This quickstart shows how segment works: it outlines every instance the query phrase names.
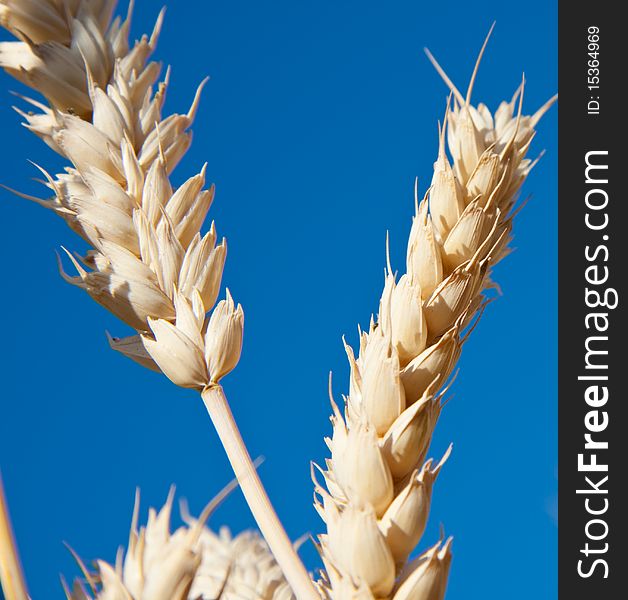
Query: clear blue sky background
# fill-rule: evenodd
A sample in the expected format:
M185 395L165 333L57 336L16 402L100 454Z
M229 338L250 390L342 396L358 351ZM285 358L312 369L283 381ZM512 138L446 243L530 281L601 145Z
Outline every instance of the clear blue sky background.
M557 90L556 3L537 0L519 4L489 1L437 3L412 1L338 2L171 2L157 56L173 68L168 110L185 110L200 79L211 76L195 127L195 143L175 175L179 182L208 161L209 180L217 184L217 197L210 215L230 243L225 281L246 311L245 349L240 365L224 384L252 454L266 456L261 475L292 538L322 529L312 506L309 460L327 456L322 437L329 432L326 374L333 369L337 396L347 389L347 370L340 335L354 341L357 322L366 325L381 292L386 230L390 233L393 266L402 270L413 208L413 179L418 175L421 190L429 184L437 147L437 120L442 118L447 91L421 51L428 45L461 88L466 85L477 51L493 19L498 23L478 79L475 97L493 107L512 94L525 70L528 82L524 107L531 112ZM104 330L123 336L125 328L81 292L63 283L56 271L54 252L61 244L81 248L77 239L54 214L2 192L0 233L3 273L2 401L0 405L0 463L33 598L63 598L57 575L78 573L61 541L66 540L85 558L114 559L116 548L126 541L135 486L141 486L144 508L162 503L173 481L196 513L232 476L199 398L108 350ZM533 152L548 151L524 189L534 197L516 220L516 252L495 270L505 296L492 304L465 348L453 399L440 421L432 448L438 457L452 440L455 451L438 481L424 547L436 540L441 522L455 538L449 600L556 598L556 296L557 116L554 108L541 124ZM37 175L27 158L56 170L61 162L21 126L10 108L19 85L1 74L2 183L33 193L40 191L30 178ZM254 524L238 491L215 514L212 525L228 524L237 532ZM133 36L150 29L161 2L138 0ZM311 569L318 564L311 545L302 552Z

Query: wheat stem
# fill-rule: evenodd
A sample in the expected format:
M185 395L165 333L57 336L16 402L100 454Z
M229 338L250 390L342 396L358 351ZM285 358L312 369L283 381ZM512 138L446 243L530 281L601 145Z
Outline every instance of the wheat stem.
M298 556L273 507L264 488L235 421L222 387L218 385L212 385L203 390L201 395L247 502L263 535L297 598L301 600L319 600L319 596L306 570Z
M1 476L0 477L0 582L6 600L28 600L29 598L25 581L11 524Z

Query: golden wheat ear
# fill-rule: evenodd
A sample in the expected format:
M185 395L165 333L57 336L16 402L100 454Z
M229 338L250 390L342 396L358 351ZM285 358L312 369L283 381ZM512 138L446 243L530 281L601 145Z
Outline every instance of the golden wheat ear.
M114 566L102 560L95 561L95 570L90 571L74 550L70 549L83 575L82 579L76 579L71 588L62 579L68 600L102 600L112 598L136 599L148 597L166 600L186 600L190 598L266 598L274 600L294 600L294 596L281 570L263 539L256 532L246 531L235 536L224 526L217 533L206 527L206 521L214 511L237 486L235 479L219 492L207 505L198 518L193 518L189 513L186 502L181 501L181 514L185 525L172 532L170 525L174 496L174 487L161 510L150 509L147 525L139 527L139 490L136 494L127 551L119 550Z
M445 387L461 353L461 348L489 301L485 293L496 285L490 279L492 267L507 255L519 189L535 163L526 158L538 119L551 105L552 100L532 116L523 115L523 83L512 101L502 103L493 115L484 104L471 105L471 96L488 39L488 35L480 52L464 97L429 52L428 56L452 92L438 134L438 149L431 186L420 202L415 190L416 208L407 248L406 273L397 278L388 262L377 318L371 318L369 330L360 332L357 353L345 342L350 368L349 392L341 412L332 398L332 437L325 440L332 454L321 471L325 485L315 482L315 506L328 529L319 538L319 547L326 570L318 586L328 598L375 598L443 600L451 561L451 539L437 543L409 563L409 557L421 541L428 520L434 484L450 453L451 447L437 463L427 456L432 436L444 403Z

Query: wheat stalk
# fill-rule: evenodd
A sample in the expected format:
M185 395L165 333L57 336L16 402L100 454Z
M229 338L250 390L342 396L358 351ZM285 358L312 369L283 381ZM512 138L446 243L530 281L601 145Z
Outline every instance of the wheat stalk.
M3 591L5 597L9 600L28 600L29 596L16 545L10 518L1 475L0 473L0 586Z
M407 272L397 280L388 260L377 322L372 318L368 332L360 330L358 357L345 341L351 376L343 415L331 397L333 436L325 439L331 454L322 473L326 488L315 481L316 507L328 531L319 536L321 554L326 570L319 584L322 593L333 600L384 598L399 600L443 600L451 558L451 539L441 540L410 563L408 559L422 537L428 519L433 485L452 448L436 463L425 459L442 406L443 388L453 370L469 327L485 305L491 267L507 254L518 191L535 163L525 158L537 123L556 99L552 99L531 116L522 116L523 82L509 103L504 101L493 116L485 105L472 106L470 98L487 39L481 50L464 98L438 65L434 63L452 91L453 104L439 133L439 148L431 186L416 208L407 250Z
M199 87L187 114L161 115L169 76L154 89L161 68L150 60L164 19L161 11L151 36L144 36L131 47L128 42L132 4L125 20L112 17L115 0L0 0L0 23L21 40L0 44L0 67L45 96L50 106L24 98L40 111L34 114L21 112L26 126L72 164L64 173L54 176L40 168L54 197L46 200L20 194L58 213L92 248L83 257L66 252L78 275L69 276L58 263L64 280L86 291L91 297L137 331L137 336L111 340L112 347L148 368L160 370L177 385L200 391L259 527L299 598L310 599L319 597L271 505L236 426L219 381L236 366L240 355L243 331L243 312L228 293L207 316L217 300L226 252L226 241L218 243L214 225L201 237L200 230L213 199L214 189L205 190L205 168L174 191L168 177L190 145L192 126L204 81Z

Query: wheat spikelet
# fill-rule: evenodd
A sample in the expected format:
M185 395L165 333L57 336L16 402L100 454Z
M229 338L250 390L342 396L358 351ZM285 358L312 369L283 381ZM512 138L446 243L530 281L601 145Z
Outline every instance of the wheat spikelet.
M486 302L485 291L491 286L490 269L507 254L518 190L535 163L525 158L537 123L555 99L551 100L532 116L522 116L523 86L492 115L483 103L475 107L469 102L485 41L465 99L439 69L452 89L453 101L440 132L438 156L430 189L417 206L408 244L406 273L397 279L388 261L377 320L371 319L369 331L360 331L358 355L345 341L351 376L343 415L332 399L333 437L325 439L331 454L322 473L327 489L315 481L316 507L328 530L320 538L320 550L326 570L319 584L322 593L333 600L387 598L398 600L443 600L451 557L451 538L437 543L409 564L407 559L421 539L426 526L434 483L451 450L437 463L425 459L446 391L441 389L453 371L470 324Z
M202 560L191 587L189 598L197 598L210 599L219 597L231 600L293 600L294 596L281 571L263 539L255 531L245 531L233 537L227 527L222 527L217 534L204 527L199 540Z
M136 330L138 335L110 341L113 348L146 367L162 371L174 384L200 391L260 528L287 576L302 598L317 598L316 591L272 507L255 470L218 381L236 366L242 349L243 309L234 303L229 291L209 315L219 293L226 252L225 240L218 243L214 224L204 236L199 233L213 199L213 187L205 190L205 168L174 190L168 177L191 144L191 127L204 83L200 84L188 113L162 116L168 77L155 88L161 67L150 60L164 19L161 11L151 36L144 36L131 47L128 40L133 2L125 19L113 18L115 0L0 0L0 23L21 40L0 44L0 67L44 95L50 106L28 98L24 99L40 111L35 114L21 112L26 126L71 163L64 173L54 176L40 168L53 195L52 199L29 198L59 214L92 248L82 258L65 251L78 273L72 277L59 268L64 280L85 290L96 301Z
M75 580L71 590L64 584L67 600L213 600L219 598L227 600L293 600L293 595L280 569L265 543L256 532L246 531L234 537L225 526L217 534L203 524L217 503L213 500L197 521L184 511L185 525L170 533L170 523L174 496L172 491L161 510L150 509L147 524L138 530L139 494L136 499L128 545L125 555L120 551L113 566L101 560L96 561L97 572L91 574L80 559L75 555L83 573L85 581Z

